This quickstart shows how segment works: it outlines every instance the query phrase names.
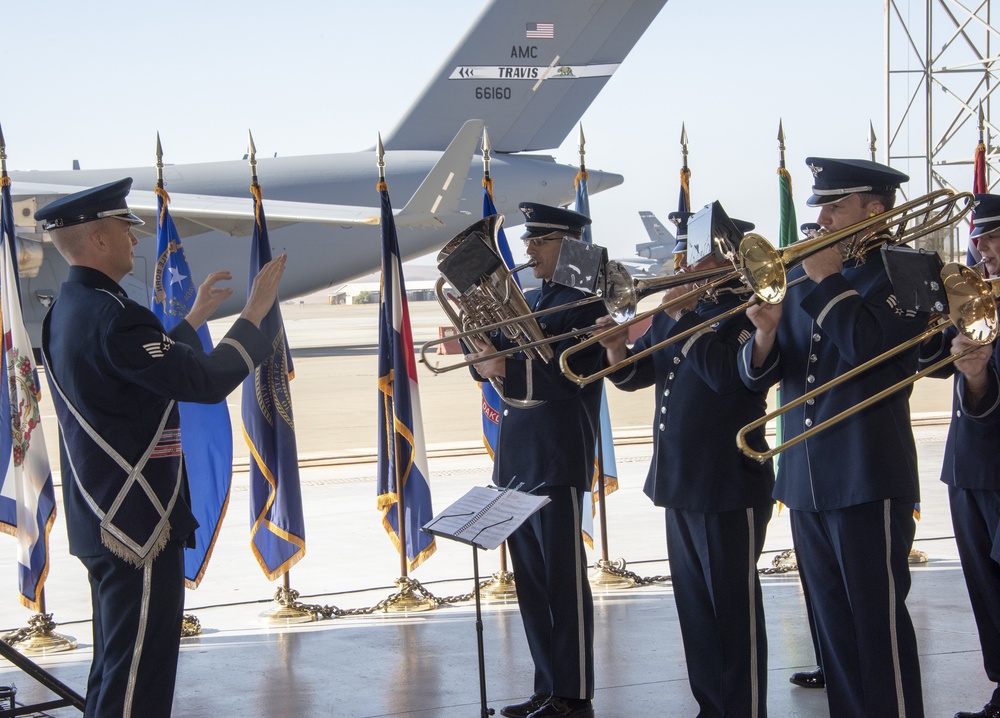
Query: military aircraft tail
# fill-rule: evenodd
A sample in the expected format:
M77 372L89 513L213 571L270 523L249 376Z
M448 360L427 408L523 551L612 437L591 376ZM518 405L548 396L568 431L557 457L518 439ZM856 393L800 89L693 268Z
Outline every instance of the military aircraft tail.
M507 153L551 149L560 145L668 0L601 0L585 3L575 0L493 0L384 142L387 150L444 150L468 118L484 119L494 151Z
M651 241L637 244L636 251L638 256L661 261L672 259L675 242L675 237L665 225L650 211L639 211L640 218Z

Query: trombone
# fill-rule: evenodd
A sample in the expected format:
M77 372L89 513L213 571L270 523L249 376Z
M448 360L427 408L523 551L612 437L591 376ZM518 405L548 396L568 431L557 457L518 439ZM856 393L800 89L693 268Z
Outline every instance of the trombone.
M803 276L788 284L786 272L811 256L845 241L843 256L845 260L864 261L868 252L885 244L894 245L905 244L958 222L972 209L972 193L959 193L947 188L932 192L842 229L799 242L777 250L761 234L749 233L742 240L736 257L730 256L733 266L726 275L707 285L699 287L621 323L619 328L632 325L688 300L696 294L705 294L738 276L755 294L748 301L591 375L578 375L569 368L568 357L598 341L596 336L566 350L560 357L560 367L567 377L582 386L625 368L658 350L681 341L717 322L744 311L759 301L775 304L783 300L787 288L807 279ZM912 226L907 226L916 220L921 220ZM960 200L966 203L958 208Z
M604 269L603 287L595 295L562 305L520 315L513 319L507 319L473 327L460 332L426 342L421 348L420 360L432 373L439 374L467 367L482 360L460 362L443 366L433 366L426 356L428 351L447 341L477 338L484 340L485 336L494 331L507 331L511 324L532 321L544 315L593 303L602 300L608 312L616 321L625 321L626 317L635 316L637 303L648 295L694 281L713 278L722 273L732 273L730 268L717 268L681 275L672 275L642 279L632 279L624 265L612 259L606 263ZM554 344L561 341L590 333L603 326L596 324L559 334L528 341L491 354L489 358L500 358ZM467 319L463 322L452 310L445 295L441 277L435 287L439 303L443 306L455 325L470 324ZM533 261L509 270L512 274L534 265ZM549 349L547 355L538 357L547 362L553 355Z
M998 335L998 316L996 299L1000 289L994 282L984 279L974 268L956 263L949 263L941 270L941 279L948 298L949 316L937 316L924 332L855 367L842 375L784 404L778 409L743 427L737 434L736 443L742 453L762 463L774 456L847 418L964 356L968 353L992 342ZM956 354L951 355L877 393L854 406L835 415L767 451L758 451L747 445L747 434L800 405L851 379L869 369L921 343L950 326L955 326L973 345Z

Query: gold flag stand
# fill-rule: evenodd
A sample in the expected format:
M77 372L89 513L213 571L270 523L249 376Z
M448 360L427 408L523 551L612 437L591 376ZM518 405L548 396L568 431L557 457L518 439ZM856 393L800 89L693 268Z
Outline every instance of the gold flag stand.
M623 558L614 563L608 559L607 522L605 503L605 477L603 465L603 456L602 443L599 434L597 455L598 475L598 499L597 503L601 538L601 551L602 557L596 562L589 579L592 587L602 590L613 590L631 588L635 587L637 583L632 573L624 570L625 562Z
M296 602L299 596L298 592L290 588L290 571L286 571L283 577L283 585L276 589L273 606L258 614L258 622L267 625L289 625L316 621L317 617L314 612L304 609Z
M28 627L16 630L3 635L1 640L24 654L47 654L67 651L77 648L77 640L73 637L64 635L54 631L57 624L52 621L52 614L44 613L38 613L28 618Z

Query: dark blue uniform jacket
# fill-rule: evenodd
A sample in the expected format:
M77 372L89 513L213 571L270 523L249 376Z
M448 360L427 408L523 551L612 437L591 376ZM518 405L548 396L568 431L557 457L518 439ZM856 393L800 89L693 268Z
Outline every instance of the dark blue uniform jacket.
M558 364L561 351L577 343L579 339L567 339L553 345L554 358L548 362L526 359L521 353L506 359L504 393L507 398L542 400L541 404L528 408L517 408L504 401L502 405L494 466L494 483L502 486L524 484L523 491L542 486L567 485L589 491L593 468L603 382L597 381L582 388L562 375ZM590 327L607 312L600 301L569 309L559 309L560 305L571 303L587 296L580 290L546 282L538 292L528 294L527 301L534 310L554 309L539 318L539 323L547 336L559 335L572 329ZM603 351L599 343L575 356L572 367L582 375L598 370ZM511 345L503 337L494 339L494 345L501 350Z
M653 419L654 453L644 490L657 506L709 513L768 505L774 484L771 461L762 464L741 454L734 439L739 429L765 414L766 392L747 389L742 381L736 361L740 347L749 339L754 327L742 312L658 351L608 377L621 389L632 391L655 384L656 409ZM716 302L701 300L695 310L675 321L664 312L655 315L648 331L636 341L629 356L689 329L745 301L728 286ZM749 443L756 449L766 449L763 427L750 434Z
M972 407L964 401L965 387L964 375L955 371L953 362L931 375L942 379L954 374L955 380L951 420L942 468L941 481L958 488L978 490L1000 490L1000 455L996 452L1000 441L1000 385L997 368L1000 363L1000 342L994 342L993 355L988 365L989 386L985 395ZM921 348L921 366L929 366L950 354L951 341L958 330L951 328L937 335Z
M788 289L774 347L760 368L751 368L753 340L744 345L739 366L747 386L762 390L780 380L781 399L788 402L920 333L928 324L928 315L899 308L879 252L869 252L865 262L848 261L841 273L827 277L819 285L807 279ZM836 509L884 499L919 500L917 465L908 404L910 388L906 388L784 452L780 460L774 496L791 508L810 511ZM874 367L859 376L786 413L782 424L786 439L855 405L917 371L917 349L910 350ZM801 266L789 272L789 281L804 275Z
M271 350L259 328L240 318L211 354L204 353L196 333L186 321L167 334L151 310L129 299L119 285L103 273L87 267L72 266L58 298L46 317L42 344L51 362L48 368L71 403L100 436L130 463L136 463L148 446L170 400L212 403L222 401ZM61 443L62 482L71 554L79 556L95 556L108 553L101 539L100 522L87 503L72 475L65 444ZM182 490L170 517L172 540L192 539L197 523L190 509L185 475Z

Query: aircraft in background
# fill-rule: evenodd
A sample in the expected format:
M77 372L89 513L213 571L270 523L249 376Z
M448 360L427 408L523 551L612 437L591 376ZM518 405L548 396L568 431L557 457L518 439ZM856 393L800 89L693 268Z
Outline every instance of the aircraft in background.
M481 215L481 157L477 157L484 125L490 137L496 208L513 226L522 219L516 203L525 199L555 205L572 203L576 167L556 163L551 155L530 153L559 147L667 0L548 0L542 7L534 0L492 0L393 131L384 139L387 182L397 209L395 215L402 258L411 259L439 248ZM273 253L288 253L282 298L301 296L376 270L381 262L376 157L371 149L352 153L258 159L257 171L262 187ZM247 274L252 216L248 165L243 161L164 166L164 180L171 199L170 207L197 284L212 270L228 267L235 279ZM65 277L67 266L33 217L35 209L61 196L130 175L134 181L128 204L147 224L139 229L155 234L155 167L11 172L21 273L24 320L35 344L39 341L41 321ZM149 302L156 260L154 242L141 240L135 251L135 270L122 284L136 301ZM622 184L622 175L588 169L590 194ZM239 311L245 300L245 286L237 279L233 296L220 308L219 317Z
M671 232L651 211L639 211L640 218L651 241L636 244L636 255L646 260L648 273L652 275L667 275L673 273L673 249L676 242L675 236Z

